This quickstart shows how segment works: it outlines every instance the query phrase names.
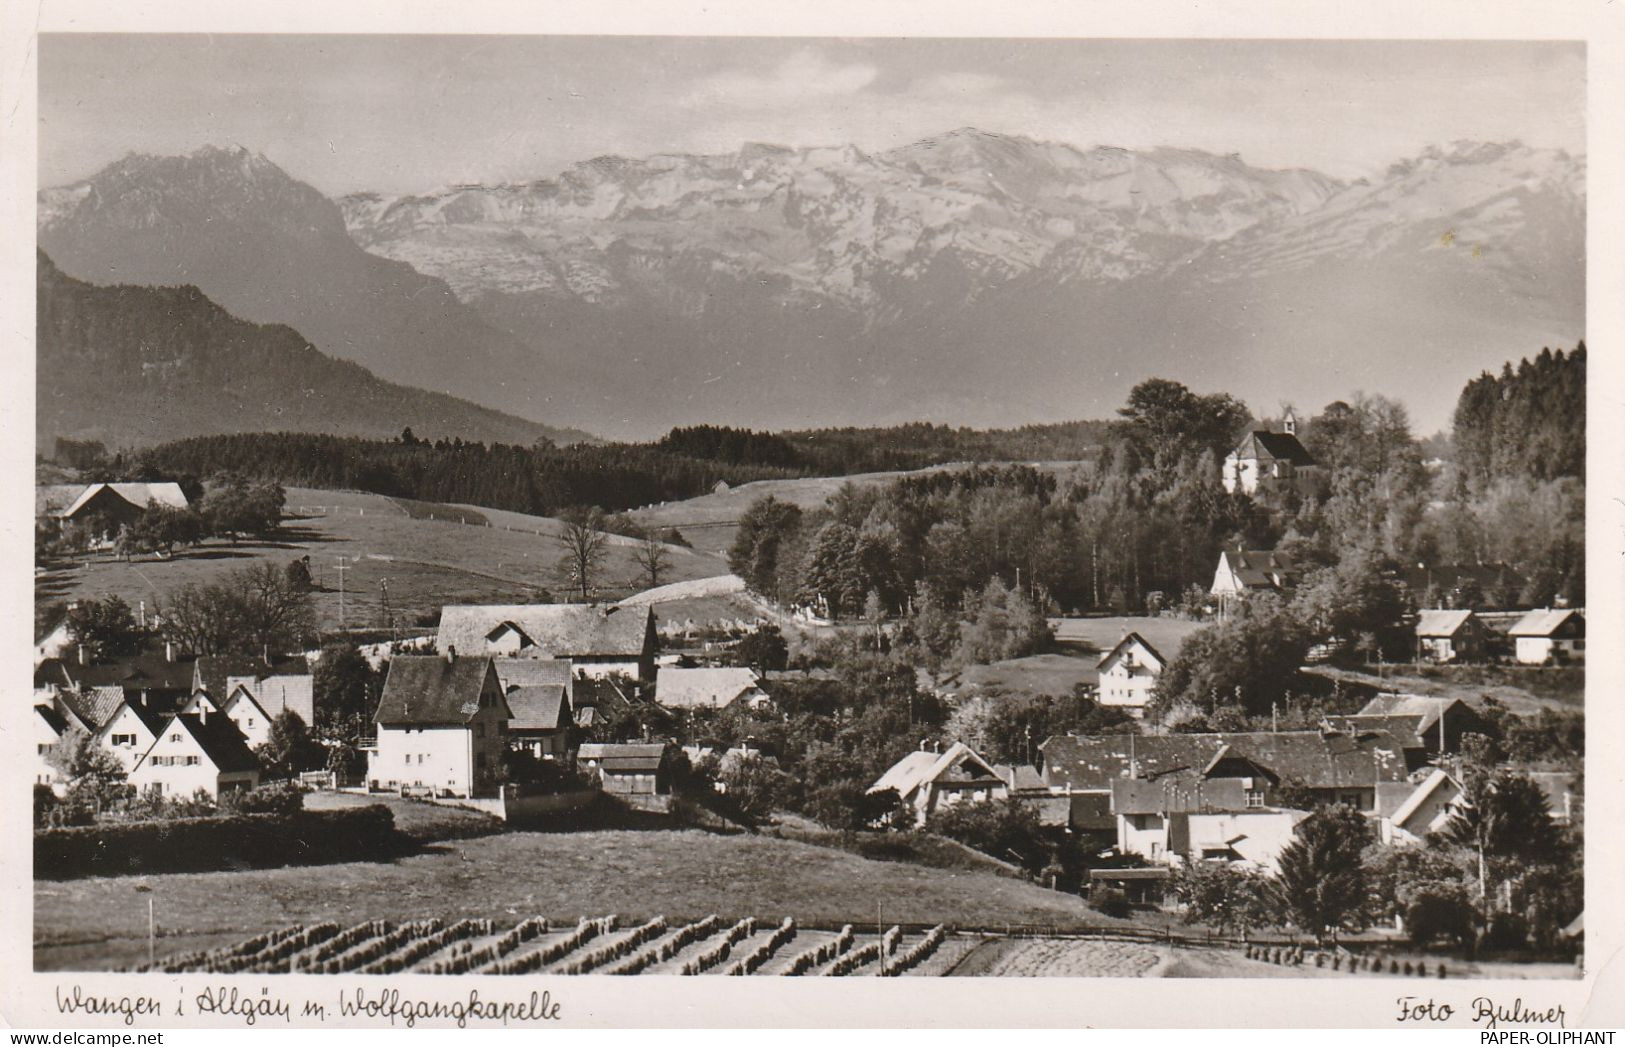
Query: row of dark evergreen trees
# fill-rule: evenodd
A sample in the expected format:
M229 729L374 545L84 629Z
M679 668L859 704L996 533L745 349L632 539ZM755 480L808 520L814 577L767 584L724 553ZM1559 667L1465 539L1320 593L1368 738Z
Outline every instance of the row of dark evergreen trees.
M1481 490L1497 479L1518 478L1545 480L1585 476L1586 374L1586 348L1583 341L1570 353L1544 348L1538 356L1520 361L1516 369L1508 362L1497 375L1486 372L1465 386L1452 420L1455 458L1462 483Z

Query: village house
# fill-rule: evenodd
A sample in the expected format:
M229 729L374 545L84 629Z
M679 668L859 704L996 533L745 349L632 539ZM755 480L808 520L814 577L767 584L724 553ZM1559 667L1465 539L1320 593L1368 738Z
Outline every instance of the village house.
M119 762L127 775L134 769L156 741L166 718L140 702L126 701L121 694L112 712L94 734L99 745L112 753Z
M1485 628L1471 609L1452 610L1430 609L1420 611L1415 629L1417 648L1417 660L1440 663L1479 661L1484 654Z
M129 783L142 793L155 793L170 799L190 797L201 791L216 801L225 793L253 789L259 784L262 767L231 722L216 713L171 716L160 728L157 737L128 776Z
M1137 719L1143 718L1157 680L1169 660L1137 632L1129 632L1098 663L1099 683L1097 700L1100 705L1122 709Z
M666 743L584 743L577 751L577 766L596 779L604 793L631 800L667 796L671 788L671 764L674 748Z
M272 719L285 710L294 711L308 727L314 724L314 679L308 660L302 655L278 655L262 654L258 656L227 654L198 656L194 663L193 689L206 692L219 704L223 703L238 686L244 687Z
M490 658L479 656L462 656L451 650L440 656L398 656L392 659L374 719L377 729L377 740L368 754L368 786L376 790L428 790L437 795L469 797L492 794L505 778L506 726L512 716Z
M164 714L174 711L194 693L194 659L179 655L173 643L165 643L163 647L146 650L135 655L94 662L89 661L79 649L72 658L47 658L37 667L35 673L35 691L59 693L67 691L86 692L108 687L120 688L127 699Z
M1243 807L1277 807L1278 791L1287 786L1307 792L1316 802L1341 803L1368 814L1377 812L1379 785L1405 782L1411 769L1402 742L1386 731L1324 731L1241 732L1159 735L1055 736L1040 745L1044 781L1052 791L1071 796L1091 796L1109 804L1115 781L1126 779L1156 780L1171 775L1252 777L1254 785L1243 791L1258 795L1243 797ZM1251 767L1258 773L1248 776L1227 773L1237 767Z
M84 528L94 543L102 544L116 538L121 528L132 525L141 518L151 504L182 510L189 508L189 503L179 484L171 482L159 483L94 483L85 488L73 502L57 514L63 522L77 524Z
M678 709L708 708L717 709L736 707L759 711L771 706L771 697L761 688L758 674L749 667L689 668L661 666L656 675L655 700L664 707Z
M442 655L453 648L466 655L539 659L568 659L576 672L598 677L620 674L641 681L653 680L658 642L653 611L647 608L566 604L531 604L523 605L452 605L443 607L435 645Z
M1296 436L1296 417L1289 411L1283 420L1283 431L1256 430L1249 432L1224 461L1222 479L1226 490L1231 493L1254 494L1260 490L1293 490L1301 494L1311 493L1319 481L1320 467Z
M255 748L269 741L272 722L274 718L259 702L245 684L240 683L235 686L222 704L220 711L237 728L251 748Z
M1219 599L1222 606L1255 593L1286 593L1297 584L1299 573L1291 557L1286 554L1268 550L1238 550L1222 550L1210 593Z
M1009 794L1009 785L994 768L963 742L955 742L944 751L922 748L909 753L890 768L866 791L872 794L894 789L905 807L912 811L916 825L922 825L935 812L963 803L977 803L1006 798Z
M508 747L514 751L523 751L541 760L564 760L568 758L574 715L566 688L561 683L533 686L518 686L504 692L511 715L507 729Z
M1349 732L1372 731L1385 732L1399 741L1406 751L1413 770L1440 756L1458 751L1462 736L1469 733L1490 734L1493 728L1477 710L1460 698L1388 693L1374 696L1354 715L1326 717L1326 723L1333 728Z
M1585 622L1583 609L1543 609L1529 612L1513 625L1508 634L1514 641L1514 655L1517 662L1530 665L1557 664L1585 660Z
M1395 808L1379 819L1379 837L1384 844L1421 844L1432 834L1443 830L1454 812L1459 808L1462 795L1459 783L1443 769L1433 768L1407 793Z
M59 775L48 759L48 755L52 749L70 729L66 720L49 704L36 704L31 722L35 756L33 782L37 785L55 785L59 783Z

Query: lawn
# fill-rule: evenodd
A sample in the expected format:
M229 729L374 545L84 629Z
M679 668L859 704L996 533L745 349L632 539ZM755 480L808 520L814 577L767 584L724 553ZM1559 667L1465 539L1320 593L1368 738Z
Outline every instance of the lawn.
M612 912L631 919L663 914L675 920L710 914L823 921L993 924L1022 923L1078 928L1116 923L1088 910L1077 898L988 873L873 861L839 850L751 835L726 836L692 831L509 833L440 844L421 854L389 862L35 883L35 964L38 969L99 969L140 962L146 954L145 896L155 901L163 954L220 945L288 924L333 920L346 925L372 918L487 917L506 923L537 913L558 921ZM136 895L137 884L151 886L151 895Z
M559 593L560 523L551 519L501 511L400 500L365 493L287 488L287 510L293 516L276 540L233 543L214 540L165 560L147 556L128 563L106 554L40 576L36 583L36 601L67 601L79 596L121 595L133 605L142 600L151 610L168 592L184 584L212 581L231 569L266 560L281 565L308 553L318 590L315 601L320 626L331 629L340 622L339 557L344 558L344 618L352 628L383 626L383 590L387 581L389 607L397 626L432 621L442 604L458 602L524 602L545 588ZM620 598L640 588L633 540L610 535L603 573L607 597ZM673 547L667 581L679 581L726 574L726 563L709 556Z
M972 665L940 682L939 689L954 694L966 694L978 691L1030 696L1069 696L1079 684L1098 685L1097 658L1064 653L1052 653L1007 660L985 665Z
M1450 666L1384 665L1355 670L1318 666L1305 671L1326 677L1402 693L1458 698L1476 706L1485 697L1494 697L1517 715L1533 715L1544 709L1571 712L1584 712L1585 674L1584 666L1552 667L1510 665L1464 665Z
M310 810L331 810L381 804L391 809L397 831L415 841L423 843L483 836L506 831L505 823L494 816L475 810L402 798L383 794L371 795L325 791L306 794L305 807Z

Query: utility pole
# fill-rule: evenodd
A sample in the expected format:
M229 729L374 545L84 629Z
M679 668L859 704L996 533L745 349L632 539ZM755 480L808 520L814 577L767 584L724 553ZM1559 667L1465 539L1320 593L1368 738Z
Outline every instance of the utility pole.
M381 582L381 612L384 628L393 634L393 623L389 605L388 592L388 579L384 578Z
M337 569L339 582L340 622L342 632L347 633L347 624L345 606L345 593L344 572L353 568L345 567L342 555L338 559Z

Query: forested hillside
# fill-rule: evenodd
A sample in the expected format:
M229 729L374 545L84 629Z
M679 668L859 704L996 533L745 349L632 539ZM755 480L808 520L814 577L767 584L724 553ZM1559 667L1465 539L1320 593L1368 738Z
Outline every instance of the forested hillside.
M1544 349L1533 360L1522 360L1515 370L1508 362L1496 376L1487 372L1465 386L1455 410L1453 432L1456 465L1463 483L1482 488L1497 479L1521 477L1542 481L1565 477L1585 477L1585 424L1586 348L1583 340L1571 353Z

